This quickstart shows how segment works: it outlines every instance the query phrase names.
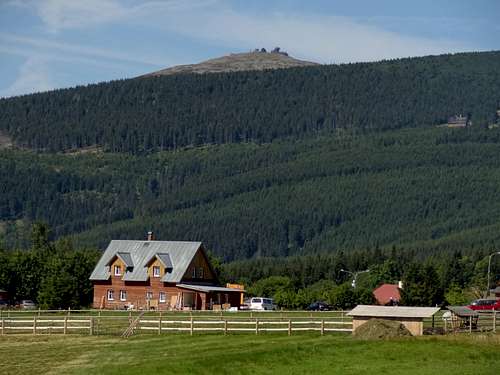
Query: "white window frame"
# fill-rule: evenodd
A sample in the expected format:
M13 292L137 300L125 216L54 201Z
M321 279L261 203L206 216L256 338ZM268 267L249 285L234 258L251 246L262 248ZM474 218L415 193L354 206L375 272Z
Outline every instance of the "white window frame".
M161 278L161 270L160 266L153 266L153 277L159 278L160 276ZM156 272L157 270L157 274Z
M112 289L108 289L107 292L107 300L110 301L114 301L114 290Z
M159 294L159 302L161 303L165 303L166 301L166 292L162 291L160 291Z
M120 290L120 301L126 301L127 299L127 291L125 290Z
M118 265L114 265L114 276L121 276L122 274L121 270L121 266Z
M204 276L204 268L202 267L201 266L198 270L198 278L202 279Z
M152 291L147 291L146 294L146 300L151 301L149 300L153 300L153 297L154 295Z

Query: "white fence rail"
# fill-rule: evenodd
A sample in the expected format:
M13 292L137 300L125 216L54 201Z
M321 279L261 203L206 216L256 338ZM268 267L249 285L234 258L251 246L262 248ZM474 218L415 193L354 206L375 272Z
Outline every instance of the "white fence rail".
M285 319L278 316L259 318L242 317L237 315L228 317L212 316L194 317L178 316L141 316L133 330L134 333L155 333L159 334L173 332L189 332L191 335L196 332L217 332L227 334L233 332L253 332L257 334L267 332L287 332L290 336L293 332L306 331L317 331L323 334L327 332L352 332L352 321L331 317L323 319L317 319L306 316ZM131 324L131 318L127 316L104 316L100 317L92 316L65 315L65 316L36 315L28 316L0 317L0 335L29 333L36 334L67 334L71 333L86 334L115 334L122 331Z

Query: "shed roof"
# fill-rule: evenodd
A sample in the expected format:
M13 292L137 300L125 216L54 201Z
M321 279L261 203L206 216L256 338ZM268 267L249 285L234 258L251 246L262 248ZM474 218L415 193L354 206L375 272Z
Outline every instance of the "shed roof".
M460 317L466 317L473 316L473 317L480 316L478 315L480 314L466 306L447 306L447 309L456 315Z
M101 257L90 277L90 280L108 280L110 276L109 263L112 258L118 254L129 253L133 266L133 270L127 270L123 278L124 281L146 281L148 278L146 263L157 254L168 254L172 267L170 272L168 272L163 276L162 281L175 283L180 282L188 267L196 253L199 249L203 249L201 242L174 241L146 241L124 240L112 240ZM163 260L166 261L165 256Z
M420 307L398 306L387 306L365 305L358 305L346 315L352 316L369 317L378 317L382 318L386 317L407 318L428 318L432 316L441 309L438 307Z

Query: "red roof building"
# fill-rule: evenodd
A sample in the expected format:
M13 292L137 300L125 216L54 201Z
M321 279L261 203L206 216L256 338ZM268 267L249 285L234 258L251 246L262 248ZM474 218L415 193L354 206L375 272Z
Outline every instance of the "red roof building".
M376 300L377 304L382 305L389 305L398 304L401 298L400 291L398 284L382 284L372 292Z

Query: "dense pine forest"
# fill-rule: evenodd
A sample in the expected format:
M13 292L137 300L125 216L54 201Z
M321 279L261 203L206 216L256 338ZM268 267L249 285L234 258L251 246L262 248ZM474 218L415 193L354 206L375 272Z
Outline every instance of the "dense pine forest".
M406 282L403 302L420 305L463 303L484 290L487 255L500 247L500 121L496 114L500 93L500 52L440 56L334 66L317 66L270 71L138 78L0 100L0 133L14 140L14 148L0 149L0 287L7 288L14 299L32 298L46 307L87 306L91 293L86 278L99 254L111 239L141 239L150 229L162 240L201 240L220 263L220 281L244 282L253 294L272 296L284 307L303 307L315 299L327 300L340 309L371 300L370 289L382 282ZM454 114L465 114L473 121L470 127L455 129L439 126ZM341 269L371 269L355 291L349 287L349 278ZM498 260L493 263L493 281L499 278ZM63 302L52 298L58 295L67 296Z
M306 67L266 71L213 74L191 74L131 79L0 100L0 131L8 134L18 145L45 151L58 151L88 147L101 147L106 151L138 154L151 151L177 149L187 146L247 142L263 143L286 137L298 139L337 129L377 130L427 126L443 123L449 116L461 113L470 116L475 125L484 125L493 120L500 90L500 52L488 52L405 59L372 63Z

